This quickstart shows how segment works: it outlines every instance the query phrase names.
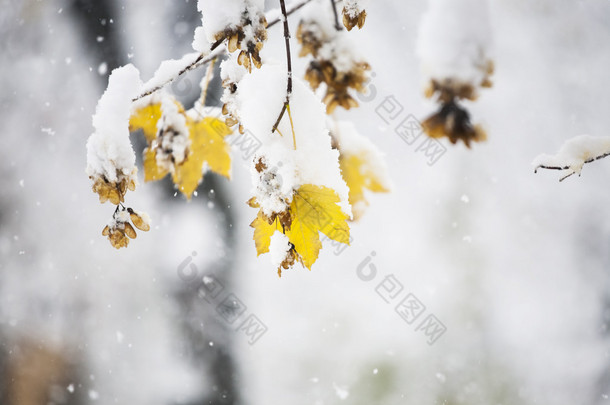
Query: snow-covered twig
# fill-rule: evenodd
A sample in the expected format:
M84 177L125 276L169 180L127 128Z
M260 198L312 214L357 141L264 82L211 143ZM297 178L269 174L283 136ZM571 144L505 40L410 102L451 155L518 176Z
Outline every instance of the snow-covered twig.
M538 169L561 170L569 170L568 174L558 180L562 181L574 174L580 175L583 165L610 156L610 137L596 137L588 135L581 135L568 140L564 143L556 155L551 155L543 154L536 157L533 162L534 172L537 173Z
M169 84L184 74L201 66L206 64L226 52L226 47L220 47L224 40L224 39L215 42L211 45L209 53L202 53L193 61L187 64L173 76L161 83L155 84L149 88L145 85L145 90L131 101L136 101L152 94ZM313 0L303 0L296 4L285 13L289 16ZM277 18L268 19L268 28L278 23L282 20L282 16ZM267 14L275 14L273 10Z
M285 45L287 62L287 82L286 97L283 105L279 115L272 129L272 133L273 132L277 131L277 128L284 114L289 106L290 99L292 92L292 66L291 62L290 41L289 43L290 35L288 21L288 15L286 11L285 4L285 0L280 0L280 4L282 15L284 30ZM294 145L296 150L296 140L294 140ZM293 136L294 139L294 133Z

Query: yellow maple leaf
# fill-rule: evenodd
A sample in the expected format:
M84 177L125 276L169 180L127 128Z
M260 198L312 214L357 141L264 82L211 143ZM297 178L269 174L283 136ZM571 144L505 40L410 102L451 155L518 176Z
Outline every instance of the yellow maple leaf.
M366 162L365 156L341 154L339 162L343 178L349 189L349 201L352 206L353 216L353 220L357 220L362 215L364 208L368 203L364 195L364 190L367 189L373 192L390 192L383 184L382 180Z
M147 147L144 151L143 163L144 169L144 176L145 182L152 181L160 180L165 177L168 173L167 169L162 168L157 165L156 157L156 153L154 149Z
M157 132L157 122L161 117L162 114L161 103L152 103L138 109L130 116L129 127L130 133L139 129L142 130L149 144L156 138Z
M277 217L271 225L260 211L251 225L255 230L254 237L258 255L269 251L270 239L275 231L283 232L288 238L303 265L310 269L317 259L322 245L319 235L320 231L330 238L339 242L349 244L349 227L347 223L348 216L343 212L338 204L340 200L336 192L328 187L305 184L295 191L292 201L288 209L290 214L290 225L285 230Z
M184 161L180 164L176 165L173 175L173 180L183 194L189 199L199 184L203 176L203 164L206 162L211 170L230 179L231 160L229 153L230 149L224 138L224 137L232 133L230 129L224 122L217 118L207 117L197 121L191 119L187 117L187 125L190 140L189 153Z
M277 218L270 224L260 211L259 213L252 223L250 225L254 230L254 234L253 239L254 239L257 252L257 256L269 252L270 242L271 237L278 229L281 233L281 226Z

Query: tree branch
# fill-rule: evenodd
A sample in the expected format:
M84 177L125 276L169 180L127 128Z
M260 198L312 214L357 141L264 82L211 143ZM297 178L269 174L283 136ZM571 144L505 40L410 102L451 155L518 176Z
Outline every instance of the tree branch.
M331 6L333 12L335 25L335 29L338 31L340 31L342 30L342 26L340 25L337 11L335 3L336 3L335 0L330 0Z
M284 28L284 33L286 54L287 64L287 84L286 97L281 111L272 129L272 133L276 131L279 124L289 104L290 98L292 94L292 66L291 62L290 41L289 43L290 35L288 21L287 17L288 17L285 6L285 0L279 0L282 13L283 24Z
M535 173L537 173L538 169L557 170L571 170L571 172L559 180L560 182L571 176L577 172L570 166L556 166L538 165L534 170ZM608 156L610 156L610 152L597 156L584 161L583 165L602 159Z
M138 100L154 93L175 80L182 75L186 73L210 62L210 61L226 52L226 47L220 47L224 40L220 40L213 43L208 54L201 54L197 59L183 68L178 74L159 85L145 91L133 99L134 102ZM290 15L312 1L313 0L302 0L301 2L295 5L284 14ZM269 28L278 23L283 19L288 20L283 16L280 18L276 18L269 21L267 27Z

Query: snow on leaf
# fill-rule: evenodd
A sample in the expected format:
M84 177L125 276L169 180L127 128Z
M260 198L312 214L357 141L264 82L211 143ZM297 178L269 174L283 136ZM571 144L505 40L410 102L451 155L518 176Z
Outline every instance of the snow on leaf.
M357 220L362 214L364 208L368 203L364 195L364 190L367 189L373 192L387 192L390 190L384 186L384 180L367 165L365 156L342 154L340 158L340 165L343 177L349 188L349 201L352 206L353 214L353 220Z
M295 262L295 256L306 268L310 269L317 259L322 245L319 235L320 231L330 238L341 243L349 244L349 227L347 223L348 215L344 213L339 205L340 199L336 192L328 187L306 184L301 186L295 192L287 214L277 215L269 221L261 211L251 225L255 229L254 238L258 255L269 252L271 237L277 229L287 236L289 242L294 247L286 252L286 259L278 271L281 276L281 268L287 268Z
M210 117L194 118L184 110L183 106L176 100L168 96L163 102L153 102L137 108L130 118L130 131L142 129L149 145L144 151L144 161L145 181L155 181L164 178L168 173L172 174L173 181L179 190L189 199L203 178L205 163L210 170L230 179L231 162L229 153L230 149L224 138L231 134L231 130L222 120ZM188 133L188 143L184 142L182 133ZM178 153L179 149L185 153Z

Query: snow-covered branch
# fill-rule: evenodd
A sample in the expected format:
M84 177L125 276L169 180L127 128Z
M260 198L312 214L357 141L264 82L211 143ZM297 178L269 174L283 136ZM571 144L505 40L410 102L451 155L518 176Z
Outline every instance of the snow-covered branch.
M536 173L539 169L560 170L569 172L559 180L562 181L574 174L580 175L583 165L601 159L610 155L610 137L598 137L587 135L581 135L566 141L555 155L542 154L536 157L532 163Z
M208 63L226 52L226 46L221 46L225 38L218 40L211 44L208 51L199 53L189 54L179 60L167 61L162 63L152 79L145 83L143 87L143 91L131 101L136 101L154 93L186 73ZM279 23L282 19L281 15L278 10L272 10L265 14L268 22L267 29ZM289 16L313 0L303 0L286 10L286 14Z

